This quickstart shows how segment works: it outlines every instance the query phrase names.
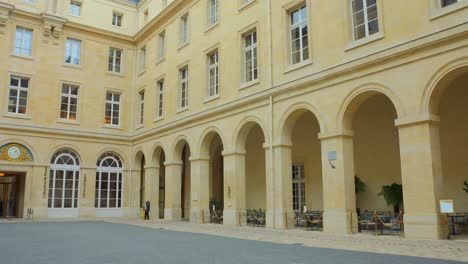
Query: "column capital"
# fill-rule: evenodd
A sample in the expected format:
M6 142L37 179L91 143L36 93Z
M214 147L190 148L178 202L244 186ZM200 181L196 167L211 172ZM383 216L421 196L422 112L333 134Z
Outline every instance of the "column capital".
M13 5L1 2L0 3L0 26L6 26L8 20L10 15L10 13L14 8L14 6Z
M145 166L144 169L158 169L160 168L159 164L149 164Z
M175 161L168 161L164 162L164 164L166 167L169 166L181 166L183 165L183 161L179 160Z
M319 133L318 138L321 140L326 140L334 138L347 137L351 138L354 137L354 132L353 130L341 129L343 130L330 131L332 132Z
M246 154L246 152L230 151L222 151L222 153L221 153L223 157L234 156L245 156Z
M411 116L400 118L395 120L395 126L399 128L406 127L414 126L423 124L440 125L440 117L436 115L429 114L425 114L427 115Z
M200 161L209 161L210 159L211 158L207 155L201 155L199 156L191 157L190 156L189 161L195 161L193 162Z
M292 149L293 145L292 144L282 143L276 143L278 144L274 144L273 147L274 149L281 148Z

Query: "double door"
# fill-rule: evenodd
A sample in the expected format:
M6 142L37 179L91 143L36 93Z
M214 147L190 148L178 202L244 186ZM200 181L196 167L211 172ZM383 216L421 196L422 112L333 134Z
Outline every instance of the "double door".
M18 215L18 211L17 209L18 205L18 201L17 184L15 183L0 183L0 218L8 218L17 217Z

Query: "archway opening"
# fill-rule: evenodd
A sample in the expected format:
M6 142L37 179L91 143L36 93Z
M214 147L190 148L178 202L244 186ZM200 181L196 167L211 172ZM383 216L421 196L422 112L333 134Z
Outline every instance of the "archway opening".
M209 147L210 166L209 173L209 185L210 197L209 195L210 203L210 210L213 210L213 208L217 211L221 213L224 209L224 165L222 153L223 149L223 144L221 139L218 134L214 134Z
M144 208L147 198L145 194L145 190L146 178L145 169L146 163L144 155L142 155L140 159L140 208Z
M160 219L164 219L165 200L166 194L165 181L166 183L165 176L165 162L166 160L164 151L161 151L159 161L159 195L158 199L159 209L159 217Z
M440 103L433 114L438 114L440 118L440 144L442 167L442 177L437 183L436 189L439 190L439 200L453 200L454 214L450 214L450 221L452 225L450 232L451 235L468 235L468 230L464 230L464 219L468 219L468 159L464 151L468 149L468 72L467 68L463 74L458 74L452 79L450 74L445 79L449 78L449 81L442 81L436 89L444 91L440 93L440 98L433 98Z
M389 221L399 217L399 213L404 210L403 199L403 192L398 128L394 125L397 117L397 112L391 100L386 96L382 94L373 92L366 92L354 99L349 108L347 114L348 120L344 120L345 124L348 122L354 132L353 142L356 202L356 210L361 222L374 219L376 211L378 216ZM371 226L365 226L371 228L376 228Z
M185 143L182 149L181 156L182 165L181 176L181 218L184 220L190 220L190 203L191 199L190 198L191 190L190 185L191 187L191 179L190 174L191 176L190 157L190 150L189 145Z
M285 124L284 131L286 138L292 146L291 153L291 174L287 177L291 177L292 185L292 209L294 210L296 219L296 225L302 226L311 222L316 223L313 228L321 229L323 227L322 223L324 206L323 201L322 159L321 155L321 143L318 137L320 130L320 126L316 117L312 112L305 110L297 110L289 116Z

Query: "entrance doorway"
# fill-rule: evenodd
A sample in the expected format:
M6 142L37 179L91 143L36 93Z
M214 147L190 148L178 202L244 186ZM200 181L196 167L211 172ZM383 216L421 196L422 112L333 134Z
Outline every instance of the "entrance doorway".
M23 205L22 197L22 193L24 193L23 183L24 175L16 174L0 173L0 175L5 175L0 178L0 218L15 218L22 217L22 203Z

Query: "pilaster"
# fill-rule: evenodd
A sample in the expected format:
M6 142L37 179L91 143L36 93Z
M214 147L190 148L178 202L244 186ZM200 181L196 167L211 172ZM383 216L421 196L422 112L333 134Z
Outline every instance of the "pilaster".
M196 158L190 158L191 170L191 209L190 222L199 224L202 223L209 222L210 213L209 206L209 196L210 192L209 187L209 157L200 157Z
M245 153L239 152L223 152L224 166L224 204L223 221L224 225L233 226L237 226L242 224L246 224L246 218L245 211L246 213L245 182Z
M181 161L170 161L165 163L165 179L166 195L165 200L164 219L177 221L181 220L182 213L181 200L181 185L182 187L181 177L183 162Z

